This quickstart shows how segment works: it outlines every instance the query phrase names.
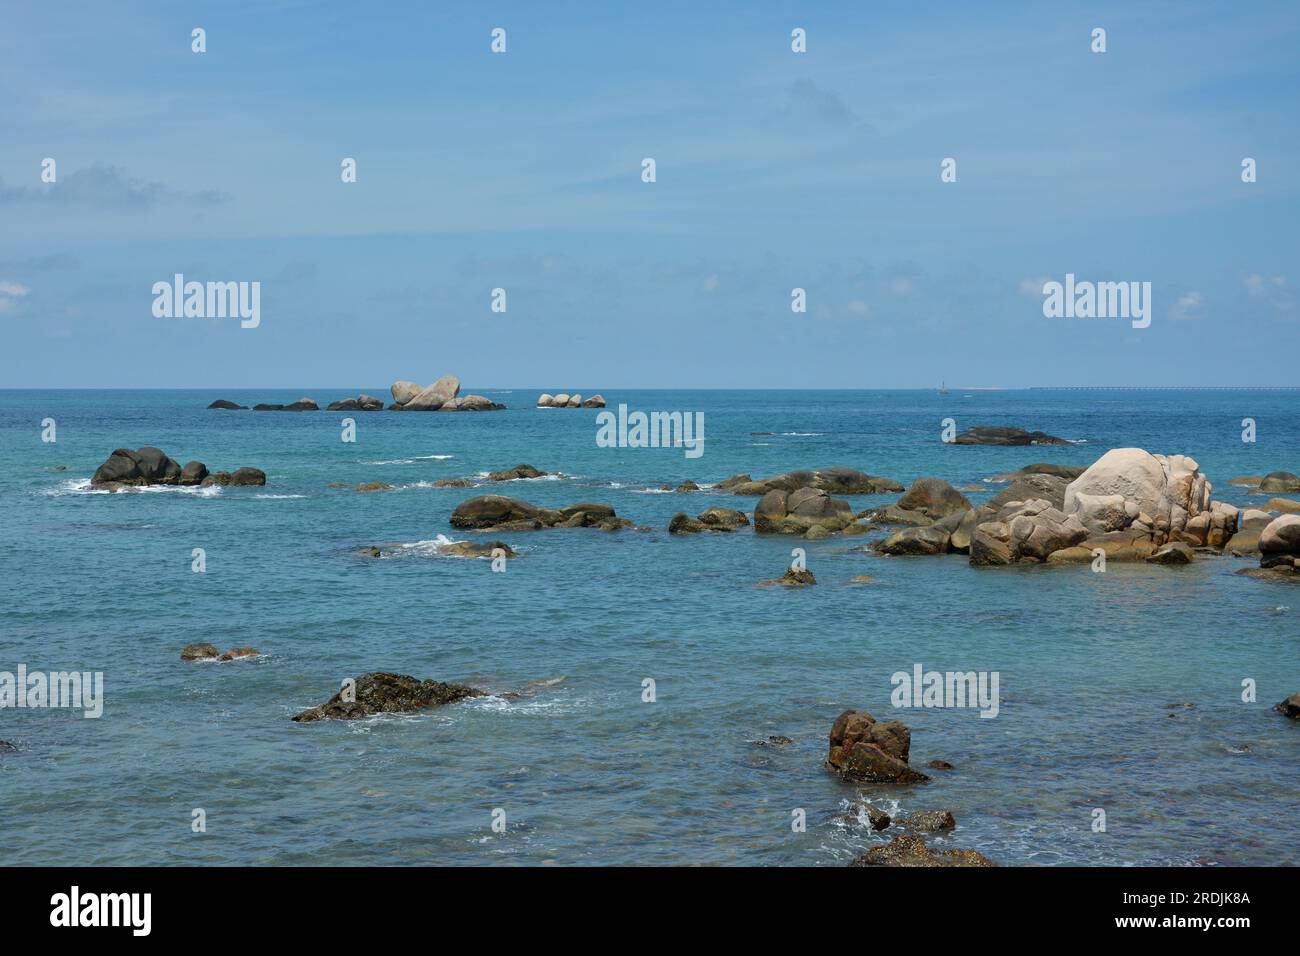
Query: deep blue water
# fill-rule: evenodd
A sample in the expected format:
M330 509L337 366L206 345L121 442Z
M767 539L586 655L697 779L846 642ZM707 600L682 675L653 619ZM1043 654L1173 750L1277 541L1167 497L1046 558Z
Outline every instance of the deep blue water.
M1188 567L970 569L964 557L896 559L852 551L864 537L809 542L751 534L670 537L664 529L674 511L755 504L720 493L644 493L662 484L846 464L906 482L930 474L996 492L984 479L1038 460L1085 465L1118 445L1194 456L1214 482L1216 499L1250 502L1230 476L1300 469L1299 392L659 392L602 390L613 406L705 412L707 451L597 448L594 410L535 410L538 388L481 391L511 408L482 414L208 412L211 399L287 402L309 394L323 404L357 390L297 388L279 391L0 391L0 669L104 671L107 703L99 721L60 711L0 710L0 736L21 749L0 759L0 831L6 862L30 864L402 864L577 863L840 864L888 836L847 829L834 819L859 790L886 807L952 809L959 829L931 844L974 848L1005 864L1296 864L1300 728L1269 709L1300 686L1300 589L1234 576L1249 560L1207 557ZM483 561L439 557L427 547L383 561L356 557L359 546L457 538L447 517L474 490L428 488L428 482L523 463L570 476L490 488L546 506L600 500L656 532L557 530L500 535L524 555L497 574ZM853 787L823 770L829 725L846 706L910 724L914 765L942 757L957 768L914 788ZM514 703L492 696L423 715L298 725L289 716L332 695L344 678L383 669L527 694ZM101 494L83 486L113 448L149 444L222 470L250 464L268 472L267 487ZM928 669L999 671L1003 701L997 719L960 709L892 710L890 675L920 662ZM949 415L959 426L1013 424L1076 439L1070 447L994 448L943 445L939 421ZM183 664L179 649L195 640L262 650L255 662ZM753 587L783 572L793 546L804 546L819 586L799 591ZM392 483L394 492L360 494L330 481ZM357 443L340 441L340 419L357 419ZM1257 419L1258 442L1241 442L1241 419ZM1242 679L1258 681L1258 703L1241 702ZM794 738L787 748L756 747L769 733ZM194 547L207 550L207 573L190 571ZM192 809L207 811L207 833L191 833ZM791 832L792 809L807 811L807 833ZM40 441L44 418L57 420L57 443ZM1107 811L1107 833L1092 833L1093 808ZM657 681L657 702L641 702L643 678ZM496 807L506 810L507 833L489 828ZM895 497L853 498L854 510Z

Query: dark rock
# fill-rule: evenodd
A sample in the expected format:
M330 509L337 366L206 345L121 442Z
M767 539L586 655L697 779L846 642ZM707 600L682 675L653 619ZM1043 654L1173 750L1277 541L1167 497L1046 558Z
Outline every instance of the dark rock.
M259 652L256 648L250 647L239 647L230 649L220 656L220 660L227 662L251 658L259 656Z
M957 824L955 818L951 812L944 810L922 810L908 814L902 821L903 825L918 832L937 832L954 829Z
M691 492L700 490L699 485L690 480L685 480L674 490L678 492Z
M893 555L934 555L948 553L951 533L936 527L920 527L918 528L907 528L897 532L880 544L876 550L884 554Z
M930 761L927 765L928 768L939 770L952 770L956 768L950 763L940 759Z
M209 643L196 643L185 646L180 655L181 660L186 661L213 660L219 658L221 652L216 646Z
M212 409L243 410L247 410L247 407L227 400L218 399L212 402L207 408Z
M976 851L954 849L936 853L927 847L921 836L906 834L897 837L886 846L876 847L854 860L851 866L860 867L875 866L898 867L991 867L997 865Z
M1259 485L1259 491L1264 492L1287 492L1300 491L1300 477L1293 473L1282 471L1277 471L1264 476Z
M1015 446L1036 445L1065 445L1071 442L1039 431L1031 431L1010 427L975 427L957 435L954 440L954 444Z
M679 535L700 533L706 530L702 522L689 516L683 512L678 512L670 519L668 530L670 534Z
M791 493L804 488L810 488L833 494L874 494L902 490L902 486L892 479L875 476L850 468L836 467L814 470L800 470L757 481L750 479L748 475L738 475L719 483L718 488L740 495L761 496L775 490Z
M17 746L5 740L0 740L0 754L11 754L19 752Z
M519 464L510 469L492 472L487 475L487 481L496 482L544 477L548 474L528 464Z
M1292 695L1275 705L1273 709L1283 715L1295 719L1300 719L1300 692Z
M185 486L198 485L208 474L208 469L204 463L196 461L190 461L183 467L178 484Z
M1001 474L994 477L993 481L1015 481L1027 475L1049 475L1071 481L1083 474L1087 467L1066 466L1050 463L1035 463L1021 468L1015 471Z
M1183 542L1174 542L1163 547L1145 559L1149 563L1168 565L1184 565L1189 564L1193 561L1194 555L1191 547Z
M971 503L949 483L939 478L926 477L915 480L907 492L897 503L897 507L905 511L920 512L934 521L954 513L963 513L972 509Z
M749 524L748 518L741 512L733 509L719 508L711 508L703 512L696 518L692 518L683 512L676 513L671 520L668 529L671 534L688 534L708 531L731 532Z
M1064 510L1065 493L1070 481L1058 475L1032 473L1018 476L1013 482L1000 490L992 499L985 503L984 507L998 509L1012 502L1039 499L1047 500L1058 510Z
M927 781L929 777L909 766L910 730L900 720L881 723L865 712L847 710L836 719L830 734L830 749L825 765L847 779L880 783L910 783Z
M266 474L258 468L240 467L231 476L229 484L233 486L262 486L266 484Z
M816 525L830 532L840 531L853 521L852 509L846 501L833 498L825 491L805 486L790 492L778 489L767 492L754 508L754 528L758 533L805 534Z
M498 495L484 495L462 502L452 513L450 522L454 527L475 530L533 530L555 527L592 527L610 531L632 526L632 521L617 516L612 506L598 503L579 503L559 510L538 508L524 501Z
M467 698L485 696L483 691L463 685L427 680L422 681L410 676L384 672L363 674L355 683L355 700L349 701L344 700L345 689L339 691L324 704L303 711L293 717L294 722L308 722L323 719L358 719L380 713L408 713L443 705Z
M805 570L797 570L791 565L780 578L759 583L758 587L772 587L776 586L793 587L801 587L815 585L817 582L811 571Z
M459 488L466 488L473 487L474 483L470 480L465 478L453 478L449 479L439 479L432 482L432 487L442 488L446 487Z
M280 404L260 403L254 406L254 410L261 411L315 411L320 409L314 399L304 397L298 401L288 404Z

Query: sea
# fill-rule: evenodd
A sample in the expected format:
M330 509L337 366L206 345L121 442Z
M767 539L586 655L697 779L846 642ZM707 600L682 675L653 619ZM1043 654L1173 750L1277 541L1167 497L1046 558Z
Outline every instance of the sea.
M729 476L846 465L903 482L941 476L978 504L1004 487L994 477L1038 461L1085 467L1116 446L1192 456L1214 485L1213 497L1245 508L1268 500L1229 478L1300 469L1300 391L1230 390L665 391L569 386L632 410L704 414L704 449L600 447L596 409L536 409L540 387L468 388L508 407L483 413L209 411L209 402L327 402L358 394L354 388L0 391L0 671L103 673L103 715L90 720L77 710L0 708L0 736L17 750L0 754L0 846L8 865L687 865L841 866L900 832L859 826L849 807L865 800L898 817L917 810L951 810L957 829L926 838L933 849L977 849L999 865L1295 865L1300 847L1300 728L1271 707L1300 688L1300 587L1236 575L1255 559L1201 554L1190 566L971 567L965 556L886 558L862 549L864 536L809 541L752 532L669 536L672 515L756 504L709 487ZM932 780L907 786L850 784L824 768L832 721L850 707L911 727L911 762ZM290 719L371 670L470 684L487 695L422 713L302 724ZM449 525L458 503L481 493L503 493L543 507L602 501L647 530L558 529L478 535ZM266 486L95 491L89 477L115 448L149 446L220 471L249 465L266 471ZM893 707L894 674L923 670L997 673L1000 699L994 719L971 707ZM988 447L944 443L945 419L957 427L1012 425L1070 439L1064 446ZM491 560L446 556L440 543L502 539L520 555L495 572ZM183 663L179 651L193 642L258 649L257 658L221 663ZM781 575L801 547L818 584L800 589L756 586ZM526 462L549 475L487 486L485 473ZM888 494L849 497L855 511L896 501ZM330 484L378 482L392 487L372 494ZM459 476L480 487L436 488L432 482ZM664 492L689 478L701 491Z

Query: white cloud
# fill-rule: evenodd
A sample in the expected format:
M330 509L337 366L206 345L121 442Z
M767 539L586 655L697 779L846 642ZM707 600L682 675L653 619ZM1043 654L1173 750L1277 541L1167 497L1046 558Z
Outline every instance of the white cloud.
M703 290L707 293L712 293L717 291L720 285L720 277L715 272L706 277L703 284Z
M14 281L0 280L0 316L13 311L23 297L29 295L31 290L26 286Z
M1018 289L1020 295L1030 298L1041 298L1043 295L1043 287L1045 283L1053 280L1045 276L1040 277L1021 279Z
M866 317L870 315L870 306L865 302L861 300L853 300L848 303L847 309L855 315L862 317Z
M1180 296L1175 304L1169 311L1169 317L1174 320L1184 320L1197 318L1200 316L1203 303L1203 297L1199 291L1189 291Z

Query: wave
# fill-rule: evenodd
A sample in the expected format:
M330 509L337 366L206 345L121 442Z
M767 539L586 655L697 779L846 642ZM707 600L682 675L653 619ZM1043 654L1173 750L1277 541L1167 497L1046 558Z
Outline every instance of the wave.
M446 460L454 458L454 455L446 454L448 455L428 455L386 460L358 460L358 464L370 466L395 465L405 465L414 464L420 461L433 460Z
M201 486L195 485L186 486L164 485L130 486L114 489L92 487L91 478L68 479L56 487L40 491L45 496L58 497L69 495L103 495L123 493L165 493L182 494L200 497L215 497L221 494L223 488L218 485Z
M308 496L299 494L257 494L252 497L257 499L272 500L305 499Z
M510 482L535 482L569 480L579 478L582 476L569 475L561 473L555 473L529 478L522 477L490 482L492 485L509 483ZM474 476L483 481L487 481L490 471L481 471Z

